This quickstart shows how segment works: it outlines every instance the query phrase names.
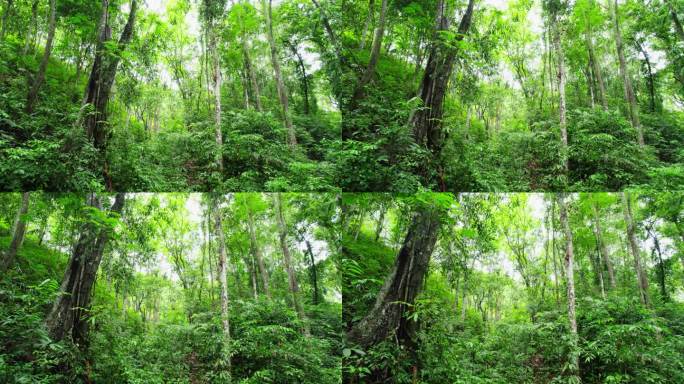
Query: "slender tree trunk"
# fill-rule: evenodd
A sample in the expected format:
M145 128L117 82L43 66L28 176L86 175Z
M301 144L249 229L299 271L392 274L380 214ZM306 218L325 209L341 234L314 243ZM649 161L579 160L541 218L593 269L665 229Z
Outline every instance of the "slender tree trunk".
M404 315L408 309L407 304L412 306L416 297L421 291L428 266L438 235L440 224L439 214L433 209L429 208L420 208L412 217L410 227L391 271L377 297L375 304L366 317L356 324L348 334L349 339L364 346L369 346L380 342L395 334L401 344L412 344L415 328L415 324Z
M666 4L667 3L674 26L675 31L680 41L684 42L684 28L683 28L678 16L674 5L671 0L665 0Z
M302 322L304 335L310 336L310 331L307 318L301 301L298 282L297 283L296 275L292 263L289 247L287 243L287 228L283 213L283 205L280 193L276 193L274 197L279 234L280 245L283 253L283 260L288 277L289 289L292 296L293 304L299 318Z
M569 167L569 158L567 125L566 114L566 93L565 89L566 83L566 79L565 58L561 38L561 27L555 13L553 16L553 27L554 31L553 38L553 43L556 53L558 62L557 75L557 81L559 97L559 107L558 107L562 154L563 165L565 170L566 182L568 177Z
M385 28L388 2L388 0L382 0L380 14L377 28L375 30L372 46L368 63L361 77L356 86L351 103L352 107L355 108L359 101L364 98L364 88L370 81L375 73L380 54L383 37Z
M39 68L32 85L27 96L26 111L29 115L33 112L34 106L41 86L45 78L45 74L51 54L56 26L56 0L50 0L50 13L48 25L48 35L42 59L40 63Z
M627 229L627 235L630 247L634 260L640 296L642 303L646 306L650 306L650 300L648 292L649 286L648 278L643 268L640 252L636 239L635 230L635 225L633 220L630 195L627 191L622 193L624 219Z
M26 33L25 43L23 51L23 56L27 55L32 44L33 39L37 33L37 16L38 10L39 0L33 0L31 11L32 9L31 19L30 23L27 29L27 35Z
M88 328L89 324L88 313L90 306L91 295L97 275L98 269L107 243L109 239L111 228L101 228L89 220L81 227L79 238L73 249L60 289L61 294L54 303L46 319L46 327L51 338L56 341L69 337L77 344L83 347L87 345ZM118 193L112 206L108 211L119 214L122 210L125 202L125 193ZM88 197L88 205L98 210L102 210L100 198L91 193Z
M13 235L8 250L5 255L0 266L0 272L5 272L13 266L17 253L23 242L26 230L26 221L24 217L28 213L30 193L25 191L22 195L22 199L20 207L16 215L13 230Z
M310 241L305 240L305 242L310 260L310 265L311 275L313 290L313 304L318 305L320 296L319 292L317 271L314 254L311 245Z
M221 213L219 211L218 201L216 201L214 206L215 210L215 229L217 234L218 244L218 268L220 291L221 313L221 321L223 332L223 339L226 356L228 372L229 378L231 375L231 339L229 313L229 299L227 281L227 259L225 241L223 229Z
M649 235L653 240L653 254L657 260L658 270L658 279L660 290L661 297L663 301L669 301L669 296L667 292L666 285L666 272L663 259L659 240L657 235L655 231L654 232L650 226L646 228L649 234Z
M578 341L575 305L574 263L573 235L569 224L567 208L564 194L559 195L560 215L560 220L565 236L566 249L565 250L565 264L567 284L567 301L569 325L573 342L573 347L569 358L571 365L571 369L575 375L579 376L579 367L578 354L575 350L577 346Z
M272 16L272 0L262 0L263 13L264 13L266 20L267 38L269 43L271 60L272 65L276 82L277 91L282 110L283 118L288 134L288 144L292 150L296 147L297 143L295 132L289 112L289 100L288 93L282 78L277 46L276 45L273 31Z
M640 123L638 106L630 75L629 75L625 58L619 19L619 15L618 0L615 0L613 10L614 34L619 62L619 69L623 82L624 96L628 106L632 126L636 131L638 144L643 147L645 144L644 142L643 131Z
M299 73L303 97L304 110L304 114L309 115L310 113L310 100L309 102L310 87L305 65L304 61L297 48L293 43L286 39L286 44L288 44L292 53L294 54L297 59L297 66Z
M608 110L608 104L606 95L606 91L601 69L595 53L593 41L593 33L590 25L586 33L586 41L588 54L591 67L593 75L596 81L599 99L604 110Z
M249 48L246 40L243 35L242 42L242 46L244 58L245 67L248 77L249 83L251 88L254 101L257 111L262 112L261 98L258 84L249 52Z
M376 225L375 236L375 241L378 241L382 232L386 211L387 211L387 207L383 206L380 211L380 214Z
M649 100L649 108L650 112L655 112L656 108L655 89L655 82L653 73L650 59L648 54L637 38L635 42L637 47L642 54L643 55L646 66L648 78Z
M222 119L221 100L222 75L221 70L221 58L218 49L218 33L215 19L212 16L207 22L207 26L209 38L208 45L208 54L211 55L212 65L212 90L214 101L214 117L215 139L217 150L215 157L216 166L221 176L224 170L223 149Z
M615 289L616 285L614 271L612 262L609 255L607 247L603 238L603 233L601 228L600 219L598 208L598 206L595 202L593 206L594 216L594 222L597 241L598 241L601 254L608 273L610 285L611 289Z
M14 0L7 0L2 19L2 24L0 27L0 41L4 40L5 35L7 30L7 26L10 15L12 11Z
M259 273L261 277L263 285L264 292L269 299L271 298L271 295L269 287L269 278L267 270L266 270L263 258L261 254L261 251L257 241L254 222L253 214L250 208L245 203L245 207L247 211L248 219L248 228L250 237L251 247L252 253L255 260L259 269Z
M359 46L359 50L364 50L367 38L367 35L371 27L372 23L374 19L375 9L375 4L374 0L369 0L368 10L368 14L364 25L361 40Z

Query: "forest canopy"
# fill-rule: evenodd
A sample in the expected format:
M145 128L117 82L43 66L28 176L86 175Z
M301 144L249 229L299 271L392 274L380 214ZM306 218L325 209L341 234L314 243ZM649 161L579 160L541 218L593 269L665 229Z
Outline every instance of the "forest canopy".
M272 1L180 0L59 0L0 1L0 190L109 191L315 191L335 189L334 151L340 141L340 113L331 82L336 69L329 59L330 46L318 28L322 9L307 1Z
M334 18L334 25L347 56L341 96L344 149L338 167L359 169L357 173L341 174L340 184L344 191L411 192L425 188L442 191L619 191L628 187L649 186L657 190L680 189L684 184L684 29L684 3L680 0L575 0L509 0L505 1L427 0L404 1L362 0L342 9Z
M625 193L578 194L425 194L406 196L375 194L344 194L342 224L343 319L346 335L343 363L344 383L680 383L684 379L684 193Z
M274 194L119 194L55 195L38 193L6 194L0 196L0 382L9 383L339 383L342 345L341 292L335 225L336 200L334 195Z

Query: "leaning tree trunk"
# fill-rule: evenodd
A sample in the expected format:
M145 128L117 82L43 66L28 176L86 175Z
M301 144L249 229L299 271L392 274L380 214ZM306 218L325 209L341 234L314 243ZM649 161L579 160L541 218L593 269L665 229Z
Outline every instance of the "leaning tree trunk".
M601 228L600 219L598 208L598 205L595 203L593 207L594 215L594 220L596 236L599 246L600 252L606 267L608 273L611 289L615 289L616 285L614 271L612 263L606 244L603 238L603 233Z
M369 61L362 75L355 88L350 105L355 108L359 101L364 98L364 88L369 83L373 76L378 63L381 49L382 41L384 33L386 16L387 14L388 0L382 0L380 14L377 29L376 27L370 54Z
M624 218L627 230L627 235L634 262L641 302L646 306L650 306L650 300L648 292L649 286L648 278L643 268L640 252L636 239L635 232L635 226L633 220L631 204L631 199L629 193L623 192L622 194Z
M640 123L638 106L631 78L628 72L626 61L624 54L624 50L620 28L619 17L618 0L615 0L613 10L614 34L619 63L619 71L623 81L624 96L626 101L628 104L629 113L632 126L636 131L638 144L643 147L645 145L642 128Z
M375 304L368 314L350 330L347 336L352 341L366 347L380 342L390 337L395 337L401 344L412 345L415 329L415 324L405 316L405 312L413 305L417 296L421 292L431 256L437 239L440 226L440 218L436 209L425 207L419 209L413 216L408 232L396 259L393 267L377 297Z
M671 0L665 0L668 6L670 13L674 26L674 28L678 37L680 41L684 42L684 29L680 20L676 12L674 5Z
M215 214L215 229L217 234L219 255L218 264L218 269L220 290L221 312L221 321L224 339L223 338L224 345L226 349L228 373L230 378L231 372L231 359L230 346L231 340L229 314L228 310L229 306L229 300L227 282L227 259L225 241L223 229L221 213L219 211L218 202L215 202Z
M419 96L422 101L422 107L412 112L409 122L415 140L418 144L427 148L436 158L441 152L445 135L442 129L443 103L458 51L451 46L464 38L471 26L474 6L474 0L469 0L467 8L461 20L455 40L448 47L444 42L440 41L439 32L449 30L449 21L445 13L445 0L439 0L436 19L435 40L431 45L430 52L419 91ZM429 171L426 166L423 171L425 179L429 179L428 175Z
M60 294L54 303L46 319L46 327L51 338L57 342L68 337L81 347L87 346L88 327L89 323L88 314L90 306L91 296L100 263L111 232L111 228L101 228L92 222L87 221L80 229L80 236L72 252L60 289ZM118 193L112 206L109 211L118 214L122 211L125 201L125 193ZM89 194L88 199L88 205L98 210L102 210L100 199L94 194Z
M287 227L284 219L283 210L283 205L280 193L277 193L274 198L277 218L280 245L283 253L283 260L288 277L289 289L292 296L293 304L296 312L303 325L303 332L306 336L310 336L310 329L308 325L308 321L301 301L299 287L294 269L292 263L289 247L287 243Z
M16 216L12 239L9 248L4 257L0 266L0 272L6 271L12 267L18 251L22 244L24 239L26 228L26 221L23 217L28 213L30 192L24 192L22 195L22 201Z
M247 211L248 221L248 230L250 238L250 246L253 256L256 261L262 281L264 292L270 300L271 296L269 285L269 279L268 272L265 267L264 261L257 241L254 222L253 213L249 207L245 203L245 207Z
M569 225L567 208L564 195L560 195L559 199L560 213L560 220L565 236L566 243L565 258L565 263L567 287L567 304L569 324L573 343L573 349L570 353L569 359L572 367L571 369L574 374L579 376L579 367L578 354L575 350L578 342L576 315L575 307L576 303L574 276L574 260L573 235Z
M48 27L48 34L43 56L39 68L32 85L28 93L26 107L26 111L29 115L33 112L34 106L41 86L45 78L45 74L52 50L56 24L56 0L50 0L50 13Z
M273 31L272 16L272 0L262 0L263 13L264 13L266 20L267 38L269 43L271 60L272 65L276 82L277 91L282 110L283 118L288 134L288 144L292 150L296 147L297 143L295 132L289 112L289 102L288 93L282 78L281 70L278 55L278 50L276 45Z

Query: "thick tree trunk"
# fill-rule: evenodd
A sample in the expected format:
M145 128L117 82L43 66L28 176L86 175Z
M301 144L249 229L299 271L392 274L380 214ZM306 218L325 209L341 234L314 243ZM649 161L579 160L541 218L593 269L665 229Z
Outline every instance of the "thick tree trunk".
M61 294L54 303L46 319L46 326L50 336L53 340L58 341L68 337L82 347L87 345L88 327L89 323L88 318L92 290L96 279L98 269L107 243L109 239L111 228L101 228L91 222L87 222L81 227L79 238L73 249L60 289ZM122 211L125 201L125 193L118 193L112 206L109 211L118 214ZM91 193L88 197L88 205L98 210L102 210L100 198Z
M611 289L615 289L616 285L615 276L612 262L609 255L607 246L603 238L603 233L601 228L600 219L598 208L598 205L595 203L593 207L594 215L594 221L596 236L601 254L608 274Z
M5 272L13 266L17 253L23 242L26 230L26 222L24 216L28 213L30 193L25 191L22 195L22 201L19 209L17 212L13 229L13 235L8 250L5 254L0 267L0 272Z
M619 19L619 15L618 0L615 0L613 10L614 34L619 63L620 76L622 77L624 94L625 99L628 104L629 113L632 126L636 131L637 135L637 141L640 146L645 146L643 132L640 122L638 106L630 75L629 75L625 58Z
M557 19L557 15L553 14L553 28L554 32L553 37L553 45L557 56L558 64L557 80L559 101L558 111L559 115L559 122L561 141L562 155L563 165L565 170L566 182L568 176L569 166L568 139L566 113L566 94L565 90L566 82L565 58L561 38L561 28Z
M219 211L218 202L215 202L215 230L217 234L218 244L218 268L220 291L221 313L221 321L223 333L223 341L226 354L228 373L230 378L231 372L231 357L230 348L231 340L229 314L229 300L227 282L227 259L225 241L222 223L221 213Z
M250 241L252 254L257 264L262 281L264 292L269 299L271 298L270 288L269 287L269 279L268 272L266 269L259 245L257 241L254 222L253 214L250 208L245 203L245 207L247 211L248 221L248 229L250 237Z
M645 306L650 306L650 300L648 292L649 286L648 278L643 268L640 252L636 239L635 230L635 225L633 220L630 196L628 192L623 192L622 195L624 219L627 231L627 235L631 252L634 259L635 268L640 296L641 301Z
M45 78L45 74L51 54L56 26L56 0L50 0L50 13L48 25L48 34L43 56L40 63L39 68L32 85L28 93L26 107L26 111L29 115L33 112L34 106L41 86Z
M118 54L113 55L107 52L106 44L111 38L111 31L109 23L109 0L102 0L103 13L100 23L99 37L90 77L86 89L86 93L83 105L92 105L93 111L87 114L83 119L86 135L92 141L95 148L99 150L106 150L109 133L107 122L107 105L120 60L120 55L125 49L132 38L138 5L137 0L132 0L128 19L117 44Z
M569 224L567 206L564 200L565 196L561 194L559 197L560 213L560 220L565 236L566 247L565 252L565 263L567 286L567 306L569 323L569 327L572 335L574 347L577 347L578 340L577 331L576 313L575 308L576 302L574 276L574 260L573 235ZM569 359L572 367L573 374L579 375L579 369L578 354L571 350Z
M306 336L310 336L310 330L308 322L300 297L299 287L294 269L292 263L289 247L287 243L287 228L283 213L283 205L280 193L277 193L274 197L279 234L279 238L281 249L283 253L283 259L285 268L288 275L288 283L290 292L292 296L293 305L296 312L303 325L303 332Z
M458 50L446 45L440 40L439 33L449 29L449 21L445 11L446 5L444 0L439 0L436 19L435 40L431 45L430 52L419 91L419 96L422 101L422 105L420 109L413 111L409 121L415 141L432 152L436 158L441 152L444 139L444 133L441 128L443 112L443 103ZM461 20L455 42L450 43L455 44L463 39L471 27L474 5L474 0L469 0L467 8Z
M363 346L369 346L380 342L394 335L400 343L408 345L412 344L416 324L405 316L408 306L414 303L417 295L421 292L431 256L437 239L440 226L440 219L438 213L432 208L421 208L413 215L408 232L393 267L377 297L375 304L366 317L353 327L347 336L350 340Z
M288 134L288 144L292 150L296 147L297 141L294 129L289 112L289 101L288 92L283 81L281 71L277 48L274 37L272 19L272 0L262 0L263 13L264 13L266 20L267 37L270 48L270 56L276 82L277 91L282 110L283 118Z

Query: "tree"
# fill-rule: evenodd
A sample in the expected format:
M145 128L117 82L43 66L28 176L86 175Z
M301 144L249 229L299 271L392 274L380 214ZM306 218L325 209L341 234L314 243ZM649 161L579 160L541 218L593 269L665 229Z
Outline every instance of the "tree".
M632 201L628 192L621 193L623 207L623 211L629 246L634 261L634 265L637 278L638 288L641 301L644 305L649 306L650 304L650 300L648 291L649 287L648 277L644 271L640 254L640 250L636 241L635 228L632 213Z
M576 303L574 273L574 261L573 234L569 224L567 208L565 200L565 196L562 194L558 197L560 209L560 217L561 225L563 229L565 237L565 262L567 289L567 307L569 326L571 332L572 342L572 349L570 352L570 369L574 375L579 375L579 365L577 347L578 349L578 336L576 314Z
M45 74L52 50L54 37L56 26L56 0L50 0L50 13L48 25L48 34L44 52L39 68L28 93L26 105L26 112L31 114L33 111L37 96L45 77Z
M221 303L221 319L224 341L224 345L227 350L227 354L226 358L229 376L231 375L231 341L229 312L229 301L227 279L227 265L226 248L221 213L219 207L218 198L214 203L214 207L215 229L217 234L218 244L218 267L220 299Z
M87 204L91 217L85 217L80 229L80 234L71 254L60 288L60 294L55 301L45 320L49 335L52 339L57 341L67 338L71 339L78 345L82 347L87 346L89 325L88 317L91 300L91 295L97 275L97 272L108 242L117 223L116 216L122 211L125 201L125 193L116 194L114 202L107 212L103 210L101 197L93 193L87 196Z
M5 272L13 266L17 253L23 242L25 235L27 222L25 216L28 212L29 206L30 192L23 192L20 206L17 212L16 217L14 222L13 233L9 248L4 255L0 268L0 272Z

